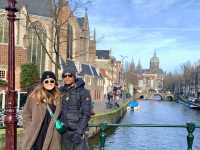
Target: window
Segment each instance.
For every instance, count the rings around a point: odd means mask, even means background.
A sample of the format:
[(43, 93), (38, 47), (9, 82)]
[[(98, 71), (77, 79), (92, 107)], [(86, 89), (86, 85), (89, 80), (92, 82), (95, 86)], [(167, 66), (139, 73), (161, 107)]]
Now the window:
[(0, 70), (0, 79), (5, 80), (6, 80), (6, 71), (4, 70)]
[(0, 43), (8, 43), (8, 22), (6, 16), (7, 15), (0, 15)]
[(71, 25), (69, 24), (68, 23), (67, 32), (67, 58), (68, 58), (72, 59), (73, 55), (73, 30)]
[(47, 37), (46, 30), (42, 27), (41, 23), (37, 22), (32, 22), (28, 29), (28, 60), (30, 60), (30, 62), (37, 65), (40, 74), (44, 71), (45, 67), (45, 53)]

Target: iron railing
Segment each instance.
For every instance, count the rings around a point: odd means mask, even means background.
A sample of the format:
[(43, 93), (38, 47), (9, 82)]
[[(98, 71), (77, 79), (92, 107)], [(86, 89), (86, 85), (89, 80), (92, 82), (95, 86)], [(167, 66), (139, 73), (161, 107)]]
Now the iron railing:
[(105, 130), (109, 128), (118, 127), (154, 127), (158, 128), (162, 127), (167, 128), (183, 128), (187, 129), (188, 134), (187, 137), (187, 143), (188, 147), (187, 150), (192, 150), (192, 148), (194, 137), (193, 133), (196, 128), (200, 128), (200, 125), (196, 125), (195, 123), (189, 122), (184, 125), (180, 125), (164, 124), (114, 124), (102, 123), (98, 125), (94, 125), (92, 124), (88, 126), (90, 127), (94, 127), (99, 128), (99, 148), (100, 150), (104, 150), (105, 146), (106, 135)]
[[(180, 125), (166, 124), (115, 124), (101, 123), (97, 125), (93, 124), (90, 124), (89, 127), (92, 127), (99, 128), (99, 148), (100, 150), (104, 150), (105, 149), (106, 133), (106, 129), (110, 128), (123, 127), (141, 127), (145, 128), (147, 127), (164, 128), (183, 128), (187, 129), (188, 134), (187, 135), (187, 146), (188, 144), (187, 150), (192, 150), (193, 143), (194, 137), (193, 132), (194, 132), (196, 128), (200, 128), (200, 125), (196, 125), (195, 123), (189, 122), (184, 125)], [(1, 126), (0, 125), (0, 129), (5, 129), (5, 127)], [(19, 127), (17, 128), (21, 128), (23, 127)]]

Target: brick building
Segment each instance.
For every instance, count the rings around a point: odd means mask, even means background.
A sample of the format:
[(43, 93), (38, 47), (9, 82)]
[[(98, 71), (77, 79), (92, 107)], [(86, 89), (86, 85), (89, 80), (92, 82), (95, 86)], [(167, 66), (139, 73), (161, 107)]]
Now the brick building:
[(97, 50), (96, 53), (97, 57), (96, 58), (96, 66), (99, 68), (101, 73), (105, 79), (104, 92), (104, 94), (115, 85), (120, 85), (121, 87), (123, 83), (122, 78), (122, 64), (121, 62), (116, 60), (115, 58), (111, 56), (111, 50)]
[[(17, 19), (15, 23), (15, 29), (16, 61), (16, 89), (20, 88), (19, 81), (20, 83), (20, 65), (26, 63), (30, 63), (37, 64), (40, 74), (45, 70), (50, 70), (54, 71), (55, 66), (51, 59), (55, 60), (54, 43), (53, 43), (55, 32), (53, 24), (55, 23), (52, 14), (51, 5), (49, 0), (18, 0), (17, 3), (18, 12), (16, 14)], [(60, 0), (59, 3), (60, 12), (57, 16), (58, 22), (61, 28), (61, 32), (59, 34), (59, 40), (60, 46), (59, 51), (59, 55), (64, 61), (68, 58), (80, 63), (86, 63), (95, 64), (96, 54), (96, 48), (95, 31), (91, 37), (90, 32), (87, 11), (85, 12), (85, 16), (81, 17), (77, 17), (72, 13), (75, 13), (71, 10), (69, 2), (65, 0)], [(6, 80), (7, 72), (7, 65), (8, 35), (8, 28), (7, 13), (4, 8), (7, 6), (6, 1), (0, 1), (0, 79)], [(45, 52), (47, 51), (49, 55)], [(61, 70), (59, 73), (61, 74)]]

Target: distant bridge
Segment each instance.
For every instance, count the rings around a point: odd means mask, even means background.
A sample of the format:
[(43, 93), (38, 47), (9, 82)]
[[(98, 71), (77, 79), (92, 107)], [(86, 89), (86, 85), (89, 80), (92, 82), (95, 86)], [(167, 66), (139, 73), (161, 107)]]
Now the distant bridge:
[(139, 93), (136, 93), (136, 98), (139, 99), (154, 99), (158, 97), (159, 97), (160, 100), (164, 100), (173, 101), (175, 100), (175, 96), (172, 94), (168, 92), (143, 92)]

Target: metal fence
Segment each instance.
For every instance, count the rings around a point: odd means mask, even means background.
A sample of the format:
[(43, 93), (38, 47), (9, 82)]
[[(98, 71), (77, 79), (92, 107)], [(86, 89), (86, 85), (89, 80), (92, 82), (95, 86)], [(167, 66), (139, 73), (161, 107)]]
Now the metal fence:
[[(18, 123), (17, 121), (17, 126), (22, 126), (22, 108), (24, 105), (26, 101), (27, 97), (27, 92), (23, 91), (17, 91), (16, 95), (17, 107), (17, 117)], [(5, 102), (6, 92), (5, 90), (1, 90), (0, 93), (0, 126), (4, 126), (5, 110)]]
[(105, 147), (106, 133), (105, 134), (106, 129), (110, 128), (119, 127), (141, 127), (146, 128), (146, 127), (165, 128), (183, 128), (187, 129), (188, 135), (186, 136), (187, 146), (188, 144), (187, 150), (192, 150), (193, 143), (194, 137), (193, 133), (196, 128), (200, 128), (200, 125), (196, 125), (195, 123), (189, 122), (184, 125), (180, 125), (164, 124), (112, 124), (102, 123), (98, 125), (89, 125), (89, 127), (94, 127), (99, 128), (100, 133), (99, 134), (99, 148), (100, 150), (104, 150)]

